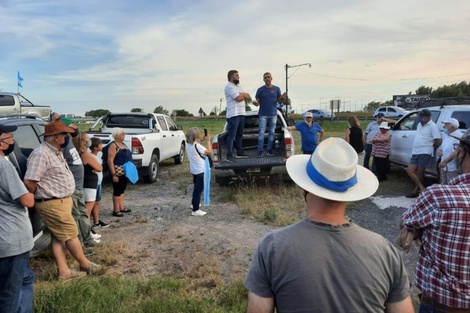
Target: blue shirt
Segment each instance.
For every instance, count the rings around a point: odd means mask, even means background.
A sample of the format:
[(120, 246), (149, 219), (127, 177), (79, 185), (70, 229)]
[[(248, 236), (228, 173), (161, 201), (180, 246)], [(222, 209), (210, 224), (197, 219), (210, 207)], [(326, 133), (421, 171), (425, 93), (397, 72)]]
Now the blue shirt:
[(272, 85), (270, 89), (264, 85), (259, 88), (256, 93), (255, 98), (259, 100), (259, 116), (277, 116), (277, 100), (281, 95), (281, 91), (279, 87)]
[(312, 151), (312, 152), (316, 149), (317, 145), (318, 139), (317, 133), (324, 131), (318, 123), (314, 122), (312, 126), (310, 128), (306, 122), (300, 122), (295, 125), (295, 128), (301, 133), (302, 151)]

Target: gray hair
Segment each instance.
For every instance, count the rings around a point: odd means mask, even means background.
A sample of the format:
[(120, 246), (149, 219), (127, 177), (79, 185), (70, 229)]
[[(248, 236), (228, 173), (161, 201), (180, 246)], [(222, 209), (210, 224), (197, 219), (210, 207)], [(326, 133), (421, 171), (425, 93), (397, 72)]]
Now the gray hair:
[(192, 144), (197, 141), (199, 135), (199, 131), (197, 127), (193, 127), (189, 128), (186, 134), (186, 138), (188, 143)]
[(54, 136), (45, 136), (44, 139), (46, 142), (51, 142), (54, 138)]
[(115, 139), (117, 135), (122, 134), (120, 133), (124, 133), (124, 129), (118, 127), (114, 127), (116, 128), (113, 128), (112, 133), (112, 137)]

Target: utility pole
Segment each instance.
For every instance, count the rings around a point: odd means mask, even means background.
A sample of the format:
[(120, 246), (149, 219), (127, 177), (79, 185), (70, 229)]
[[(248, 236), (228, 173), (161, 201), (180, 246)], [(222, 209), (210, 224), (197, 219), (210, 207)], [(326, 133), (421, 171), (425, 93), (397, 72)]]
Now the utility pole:
[(223, 100), (223, 98), (220, 98), (219, 109), (218, 115), (220, 115), (222, 102)]
[(292, 65), (285, 64), (286, 78), (286, 94), (285, 113), (285, 119), (287, 120), (289, 110), (290, 100), (288, 94), (288, 80), (289, 78), (288, 73), (288, 69), (291, 68), (303, 66), (308, 65), (311, 69), (311, 64), (309, 63), (302, 63), (304, 64)]

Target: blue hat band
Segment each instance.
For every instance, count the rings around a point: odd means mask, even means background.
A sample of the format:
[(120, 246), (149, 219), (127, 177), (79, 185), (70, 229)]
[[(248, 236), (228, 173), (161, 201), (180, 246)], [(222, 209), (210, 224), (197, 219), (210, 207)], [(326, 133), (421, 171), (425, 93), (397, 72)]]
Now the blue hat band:
[(307, 162), (306, 171), (307, 169), (307, 174), (312, 181), (316, 184), (322, 187), (333, 191), (342, 192), (346, 191), (350, 188), (357, 184), (357, 177), (356, 172), (350, 179), (343, 181), (332, 181), (328, 179), (316, 170), (312, 163), (311, 159)]

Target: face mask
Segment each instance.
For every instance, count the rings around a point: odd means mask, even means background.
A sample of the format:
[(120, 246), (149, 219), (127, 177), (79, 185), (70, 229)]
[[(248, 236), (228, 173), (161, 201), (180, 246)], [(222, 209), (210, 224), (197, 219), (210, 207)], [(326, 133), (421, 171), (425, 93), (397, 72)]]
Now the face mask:
[(385, 129), (380, 129), (380, 132), (383, 134), (387, 133), (387, 130)]
[(65, 148), (68, 144), (70, 140), (70, 138), (68, 135), (64, 137), (64, 142), (65, 143), (61, 144), (61, 148)]
[(236, 85), (240, 84), (239, 83), (239, 80), (235, 80), (232, 82)]
[(89, 148), (90, 148), (92, 143), (91, 140), (87, 140), (89, 141), (86, 141), (86, 147)]
[(444, 134), (449, 134), (449, 131), (448, 130), (444, 128), (443, 131)]
[(4, 155), (7, 156), (14, 150), (14, 144), (10, 144), (6, 150), (3, 150)]
[(424, 119), (421, 117), (418, 118), (419, 123), (423, 123)]
[(75, 130), (74, 128), (74, 133), (71, 134), (71, 135), (74, 139), (79, 133), (79, 131), (77, 127)]

